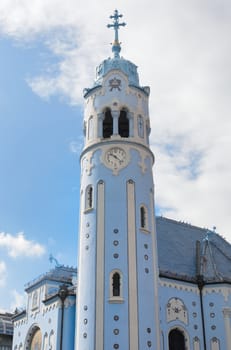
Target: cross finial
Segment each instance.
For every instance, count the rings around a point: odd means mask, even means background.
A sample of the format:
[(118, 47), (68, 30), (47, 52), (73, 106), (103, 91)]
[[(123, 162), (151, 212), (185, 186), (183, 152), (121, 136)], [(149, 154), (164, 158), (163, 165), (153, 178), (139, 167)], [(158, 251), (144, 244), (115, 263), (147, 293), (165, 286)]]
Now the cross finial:
[(118, 31), (120, 26), (124, 26), (127, 24), (125, 23), (119, 23), (119, 18), (123, 17), (123, 15), (118, 13), (118, 10), (115, 10), (114, 13), (114, 15), (112, 15), (108, 18), (114, 19), (113, 24), (108, 24), (107, 27), (109, 28), (113, 27), (115, 32), (115, 37), (114, 42), (112, 48), (113, 53), (114, 51), (114, 57), (119, 57), (119, 54), (121, 49), (119, 40), (118, 35)]

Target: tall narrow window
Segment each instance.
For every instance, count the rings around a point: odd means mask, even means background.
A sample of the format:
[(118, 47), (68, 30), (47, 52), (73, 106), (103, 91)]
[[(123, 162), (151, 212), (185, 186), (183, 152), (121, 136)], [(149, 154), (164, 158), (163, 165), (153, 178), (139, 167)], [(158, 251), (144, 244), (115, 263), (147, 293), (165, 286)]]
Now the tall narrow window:
[(177, 329), (174, 329), (170, 331), (169, 336), (169, 350), (184, 350), (186, 349), (185, 344), (185, 338), (183, 332)]
[(93, 189), (92, 185), (88, 185), (86, 189), (85, 205), (85, 210), (91, 209), (93, 206)]
[(127, 117), (127, 112), (125, 110), (121, 110), (119, 118), (119, 135), (122, 137), (129, 137), (129, 119)]
[(110, 138), (110, 137), (113, 133), (113, 120), (110, 109), (107, 109), (105, 112), (105, 116), (103, 122), (103, 138)]
[(115, 297), (119, 297), (120, 295), (120, 274), (117, 272), (116, 271), (113, 275), (112, 280), (112, 296)]
[(140, 138), (144, 138), (144, 125), (143, 118), (140, 114), (138, 117), (138, 134)]
[(140, 208), (140, 227), (146, 229), (148, 229), (147, 216), (147, 211), (146, 207), (142, 205)]
[(113, 270), (110, 272), (109, 283), (109, 302), (112, 303), (122, 303), (124, 302), (123, 295), (123, 281), (122, 272), (119, 270)]

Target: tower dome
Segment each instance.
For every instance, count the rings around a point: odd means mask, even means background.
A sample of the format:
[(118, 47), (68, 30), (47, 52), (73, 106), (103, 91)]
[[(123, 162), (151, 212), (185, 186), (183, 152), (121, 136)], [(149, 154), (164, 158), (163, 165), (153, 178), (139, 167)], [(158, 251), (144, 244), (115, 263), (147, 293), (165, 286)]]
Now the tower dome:
[(113, 57), (110, 57), (104, 60), (96, 67), (96, 75), (93, 87), (91, 88), (84, 89), (84, 97), (90, 92), (96, 88), (101, 86), (105, 75), (112, 70), (118, 70), (122, 72), (126, 75), (128, 80), (129, 86), (133, 86), (142, 89), (148, 96), (150, 92), (149, 87), (141, 87), (139, 83), (139, 78), (136, 65), (130, 61), (125, 59), (120, 55), (121, 47), (121, 43), (119, 42), (118, 33), (120, 26), (125, 26), (127, 23), (119, 23), (119, 18), (123, 16), (120, 13), (119, 15), (116, 9), (113, 15), (109, 17), (114, 20), (113, 24), (108, 24), (108, 28), (112, 27), (115, 31), (115, 36), (114, 41), (112, 45), (112, 49)]

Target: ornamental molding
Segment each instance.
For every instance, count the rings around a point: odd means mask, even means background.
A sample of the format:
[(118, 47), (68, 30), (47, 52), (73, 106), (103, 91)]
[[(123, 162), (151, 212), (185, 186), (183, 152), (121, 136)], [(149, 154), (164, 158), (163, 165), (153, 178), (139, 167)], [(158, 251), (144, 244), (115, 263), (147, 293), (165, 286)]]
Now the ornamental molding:
[(179, 282), (172, 282), (160, 279), (160, 286), (162, 287), (171, 288), (175, 289), (179, 291), (184, 291), (196, 294), (197, 295), (199, 295), (199, 292), (198, 287), (193, 287), (195, 286), (182, 284)]
[(45, 306), (43, 310), (43, 315), (44, 315), (49, 312), (53, 310), (58, 307), (59, 307), (59, 301), (56, 301), (54, 302), (48, 306)]
[(176, 297), (169, 299), (167, 304), (166, 307), (166, 316), (167, 322), (178, 320), (187, 325), (188, 323), (188, 312), (186, 307), (183, 301), (180, 299)]
[(217, 287), (211, 286), (212, 287), (206, 286), (205, 286), (203, 291), (203, 295), (215, 293), (224, 295), (223, 296), (225, 301), (227, 302), (229, 298), (229, 297), (231, 294), (231, 288), (226, 286), (222, 286), (221, 288), (221, 286)]
[(96, 166), (93, 163), (92, 159), (95, 152), (91, 151), (87, 153), (82, 160), (82, 172), (85, 172), (89, 177), (92, 173), (92, 169)]
[(115, 78), (109, 79), (109, 90), (110, 92), (114, 90), (114, 89), (118, 89), (116, 90), (121, 91), (122, 86), (121, 81), (122, 80), (117, 78), (117, 77), (113, 77)]
[[(95, 167), (93, 160), (94, 154), (98, 151), (102, 152), (99, 157), (100, 163), (108, 167), (105, 163), (105, 156), (106, 152), (112, 148), (117, 147), (123, 149), (127, 154), (127, 161), (125, 165), (119, 169), (111, 169), (114, 175), (118, 175), (121, 169), (127, 167), (130, 163), (132, 158), (130, 153), (133, 149), (139, 153), (140, 159), (137, 163), (141, 170), (143, 174), (147, 171), (149, 166), (151, 170), (154, 160), (154, 156), (150, 150), (145, 145), (141, 144), (137, 144), (134, 137), (134, 142), (126, 142), (120, 143), (121, 137), (118, 135), (113, 135), (108, 143), (100, 143), (98, 146), (94, 145), (94, 150), (85, 150), (83, 157), (81, 161), (82, 176), (85, 172), (88, 176), (92, 175), (92, 171)], [(147, 164), (147, 160), (151, 160), (148, 162)]]
[(27, 324), (27, 319), (25, 318), (19, 321), (14, 322), (14, 328), (17, 328), (25, 324)]
[(139, 167), (140, 165), (141, 171), (143, 174), (147, 171), (147, 167), (145, 161), (146, 159), (150, 158), (146, 153), (140, 150), (139, 151), (138, 149), (139, 153), (141, 159), (140, 162), (138, 162)]
[(109, 85), (111, 80), (116, 80), (114, 79), (121, 80), (122, 82), (124, 87), (126, 88), (129, 84), (129, 82), (127, 76), (120, 70), (115, 68), (115, 69), (110, 70), (105, 76), (103, 80), (103, 88), (106, 88), (107, 90), (108, 86), (110, 91), (110, 87)]

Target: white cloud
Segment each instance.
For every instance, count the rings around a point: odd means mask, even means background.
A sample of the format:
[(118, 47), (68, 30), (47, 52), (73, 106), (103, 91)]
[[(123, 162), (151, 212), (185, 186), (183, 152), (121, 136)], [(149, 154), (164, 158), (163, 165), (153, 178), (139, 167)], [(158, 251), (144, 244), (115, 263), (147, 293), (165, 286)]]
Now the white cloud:
[(0, 287), (4, 287), (6, 282), (6, 265), (4, 261), (0, 261)]
[(10, 292), (12, 299), (10, 306), (10, 309), (13, 313), (17, 307), (18, 310), (19, 309), (24, 308), (26, 304), (26, 295), (25, 293), (21, 294), (15, 290), (11, 290)]
[(80, 137), (78, 141), (71, 141), (69, 145), (70, 149), (71, 152), (76, 154), (80, 155), (81, 151), (83, 148), (83, 137)]
[(16, 258), (20, 256), (31, 257), (38, 257), (42, 256), (45, 252), (45, 247), (40, 244), (33, 241), (27, 240), (22, 232), (19, 233), (15, 236), (11, 234), (2, 232), (0, 234), (0, 247), (5, 248), (6, 248), (8, 253), (10, 257)]
[[(146, 0), (140, 1), (127, 1), (117, 0), (117, 6), (124, 14), (124, 19), (129, 25), (120, 31), (120, 38), (123, 42), (122, 55), (138, 64), (141, 84), (151, 86), (150, 113), (152, 127), (151, 144), (157, 159), (154, 173), (156, 185), (156, 202), (162, 209), (162, 213), (200, 225), (217, 226), (219, 231), (231, 240), (229, 206), (230, 208), (231, 188), (230, 184), (231, 172), (230, 150), (231, 146), (230, 100), (231, 90), (231, 44), (229, 36), (231, 29), (231, 2), (226, 0), (204, 2), (199, 0), (157, 1)], [(82, 103), (82, 89), (92, 85), (94, 67), (103, 59), (111, 55), (108, 43), (112, 41), (113, 33), (105, 27), (109, 21), (108, 16), (114, 11), (110, 2), (103, 0), (95, 2), (86, 0), (83, 5), (77, 6), (74, 0), (63, 1), (59, 0), (38, 0), (32, 1), (22, 0), (19, 4), (12, 0), (3, 0), (0, 4), (0, 31), (20, 41), (30, 40), (37, 35), (42, 35), (45, 43), (57, 61), (39, 76), (28, 79), (29, 84), (35, 93), (46, 99), (53, 95), (65, 96), (71, 104)]]

